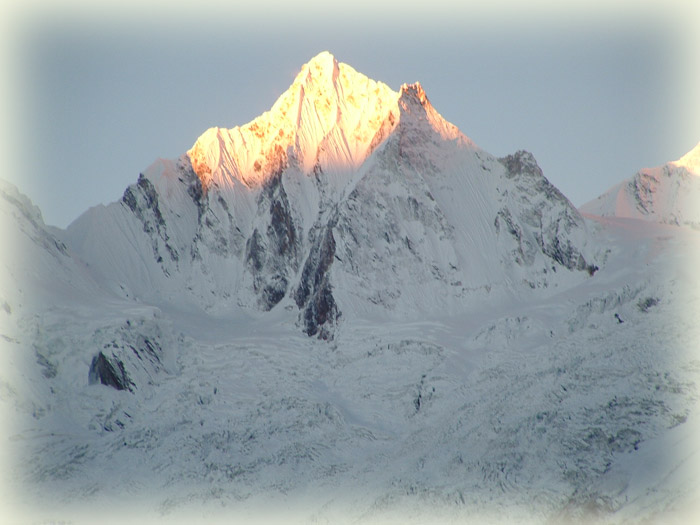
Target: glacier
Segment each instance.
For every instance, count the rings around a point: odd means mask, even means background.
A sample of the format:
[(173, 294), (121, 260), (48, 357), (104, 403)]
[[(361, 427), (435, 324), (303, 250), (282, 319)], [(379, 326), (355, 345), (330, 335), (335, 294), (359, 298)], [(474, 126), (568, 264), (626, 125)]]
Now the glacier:
[(700, 463), (697, 452), (700, 319), (700, 238), (691, 224), (578, 210), (547, 180), (532, 155), (524, 150), (498, 159), (478, 147), (434, 109), (420, 84), (405, 84), (396, 92), (323, 53), (309, 61), (270, 111), (240, 128), (207, 130), (181, 158), (155, 161), (115, 203), (90, 209), (64, 231), (44, 225), (39, 210), (14, 186), (0, 182), (0, 214), (4, 249), (0, 261), (0, 406), (3, 428), (4, 512), (16, 522), (191, 522), (388, 523), (688, 521), (700, 507)]

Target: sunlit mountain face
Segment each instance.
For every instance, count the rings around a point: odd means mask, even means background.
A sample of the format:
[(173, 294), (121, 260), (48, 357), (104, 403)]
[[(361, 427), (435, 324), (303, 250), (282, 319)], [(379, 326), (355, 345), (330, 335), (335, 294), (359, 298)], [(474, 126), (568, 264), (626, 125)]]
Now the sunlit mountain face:
[(205, 187), (215, 183), (222, 188), (239, 182), (247, 186), (260, 185), (271, 176), (292, 165), (308, 176), (315, 169), (357, 169), (392, 130), (399, 118), (399, 94), (380, 82), (375, 82), (345, 64), (338, 63), (332, 55), (326, 52), (317, 56), (304, 66), (289, 89), (281, 95), (270, 110), (246, 125), (229, 129), (212, 128), (202, 135), (188, 153), (195, 171)]
[[(289, 89), (275, 102), (272, 109), (244, 126), (228, 129), (212, 128), (203, 134), (188, 153), (191, 164), (205, 187), (215, 184), (219, 187), (228, 187), (238, 182), (248, 186), (259, 186), (275, 174), (292, 166), (308, 176), (318, 170), (356, 171), (394, 130), (399, 123), (402, 114), (418, 111), (420, 119), (426, 122), (446, 140), (468, 140), (452, 125), (446, 122), (432, 107), (420, 84), (403, 85), (397, 93), (381, 82), (373, 81), (346, 64), (340, 63), (329, 53), (323, 52), (304, 66)], [(410, 109), (413, 101), (417, 101), (417, 108)]]
[(700, 487), (697, 443), (700, 324), (700, 242), (696, 225), (697, 148), (677, 162), (641, 172), (579, 212), (545, 176), (531, 153), (520, 151), (498, 158), (483, 150), (437, 112), (419, 83), (405, 84), (396, 91), (355, 71), (325, 51), (304, 65), (288, 90), (261, 116), (240, 127), (208, 129), (178, 159), (159, 159), (135, 177), (118, 202), (89, 209), (64, 231), (45, 226), (40, 211), (16, 187), (0, 183), (0, 224), (4, 242), (14, 249), (0, 251), (0, 402), (3, 415), (2, 447), (11, 459), (4, 471), (15, 488), (7, 511), (29, 522), (65, 521), (84, 523), (132, 517), (137, 521), (404, 523), (487, 521), (532, 522), (681, 520), (693, 515)]

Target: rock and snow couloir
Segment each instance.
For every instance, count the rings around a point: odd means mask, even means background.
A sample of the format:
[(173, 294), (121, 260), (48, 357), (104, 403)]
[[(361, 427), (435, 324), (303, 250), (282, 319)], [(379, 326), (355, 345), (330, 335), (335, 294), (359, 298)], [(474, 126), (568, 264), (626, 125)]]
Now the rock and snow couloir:
[(678, 160), (670, 162), (658, 167), (641, 169), (635, 176), (616, 185), (597, 198), (581, 206), (581, 212), (593, 215), (640, 219), (668, 224), (683, 225), (700, 228), (700, 142), (692, 150)]
[(289, 89), (278, 98), (271, 110), (242, 127), (208, 129), (186, 154), (175, 160), (159, 160), (146, 170), (117, 203), (91, 209), (69, 226), (65, 240), (95, 272), (96, 278), (121, 294), (153, 301), (188, 303), (215, 313), (238, 307), (270, 310), (278, 304), (299, 309), (299, 320), (306, 334), (328, 337), (340, 313), (378, 312), (408, 316), (443, 308), (459, 311), (488, 294), (502, 295), (556, 284), (556, 269), (595, 271), (594, 258), (584, 221), (568, 200), (546, 180), (531, 154), (522, 151), (499, 160), (476, 146), (433, 108), (420, 84), (403, 85), (398, 92), (370, 79), (325, 52), (305, 64)]

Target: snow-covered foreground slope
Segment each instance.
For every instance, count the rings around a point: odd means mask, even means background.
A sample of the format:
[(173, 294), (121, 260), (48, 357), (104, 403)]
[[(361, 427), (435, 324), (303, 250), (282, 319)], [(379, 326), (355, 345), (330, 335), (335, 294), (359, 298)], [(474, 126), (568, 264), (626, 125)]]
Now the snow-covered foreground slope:
[[(79, 291), (62, 293), (25, 310), (20, 293), (4, 297), (1, 384), (6, 514), (18, 522), (196, 522), (375, 523), (539, 522), (652, 520), (685, 522), (697, 508), (700, 487), (698, 382), (700, 378), (700, 280), (696, 270), (700, 255), (700, 236), (693, 230), (621, 219), (600, 219), (592, 228), (593, 239), (608, 252), (594, 278), (581, 281), (576, 277), (557, 295), (498, 301), (452, 315), (441, 310), (412, 322), (358, 315), (341, 324), (332, 343), (308, 337), (297, 330), (295, 311), (241, 312), (215, 317), (195, 308), (151, 305), (96, 292), (89, 301)], [(89, 379), (91, 363), (98, 352), (110, 353), (123, 363), (136, 387), (122, 390)], [(24, 259), (27, 284), (39, 275), (40, 257)], [(41, 244), (47, 231), (37, 218), (27, 232)]]
[(700, 230), (700, 142), (698, 145), (680, 159), (659, 167), (642, 169), (632, 178), (618, 184), (599, 197), (581, 206), (582, 212), (599, 216), (610, 216), (635, 218), (675, 225), (687, 225)]

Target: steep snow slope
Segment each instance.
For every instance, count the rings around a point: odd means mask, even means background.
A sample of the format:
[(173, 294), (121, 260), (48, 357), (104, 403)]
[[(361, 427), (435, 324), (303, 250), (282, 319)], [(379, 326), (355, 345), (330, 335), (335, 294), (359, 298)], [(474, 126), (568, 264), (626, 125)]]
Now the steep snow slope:
[(12, 184), (0, 179), (0, 231), (2, 235), (3, 253), (0, 270), (0, 293), (6, 294), (0, 300), (8, 308), (34, 307), (39, 303), (59, 297), (69, 289), (89, 295), (94, 294), (97, 288), (90, 280), (82, 264), (75, 259), (67, 247), (54, 232), (48, 230), (44, 223), (40, 210)]
[(696, 147), (678, 160), (655, 168), (647, 168), (640, 171), (631, 179), (621, 182), (596, 199), (585, 204), (580, 208), (582, 212), (595, 215), (635, 218), (676, 225), (686, 225), (700, 229), (700, 142)]
[(215, 314), (241, 307), (267, 311), (278, 305), (299, 310), (299, 323), (307, 334), (331, 338), (337, 318), (360, 313), (419, 316), (436, 308), (464, 309), (488, 296), (517, 295), (528, 289), (556, 288), (560, 280), (555, 271), (595, 271), (595, 253), (588, 244), (586, 224), (567, 199), (548, 183), (531, 155), (523, 151), (499, 160), (484, 152), (436, 112), (419, 84), (403, 85), (398, 93), (322, 53), (305, 65), (293, 83), (268, 112), (246, 125), (228, 130), (214, 128), (203, 134), (188, 153), (174, 161), (158, 160), (125, 193), (120, 202), (90, 210), (67, 229), (66, 241), (91, 267), (104, 286), (125, 296), (161, 303), (187, 303)]

